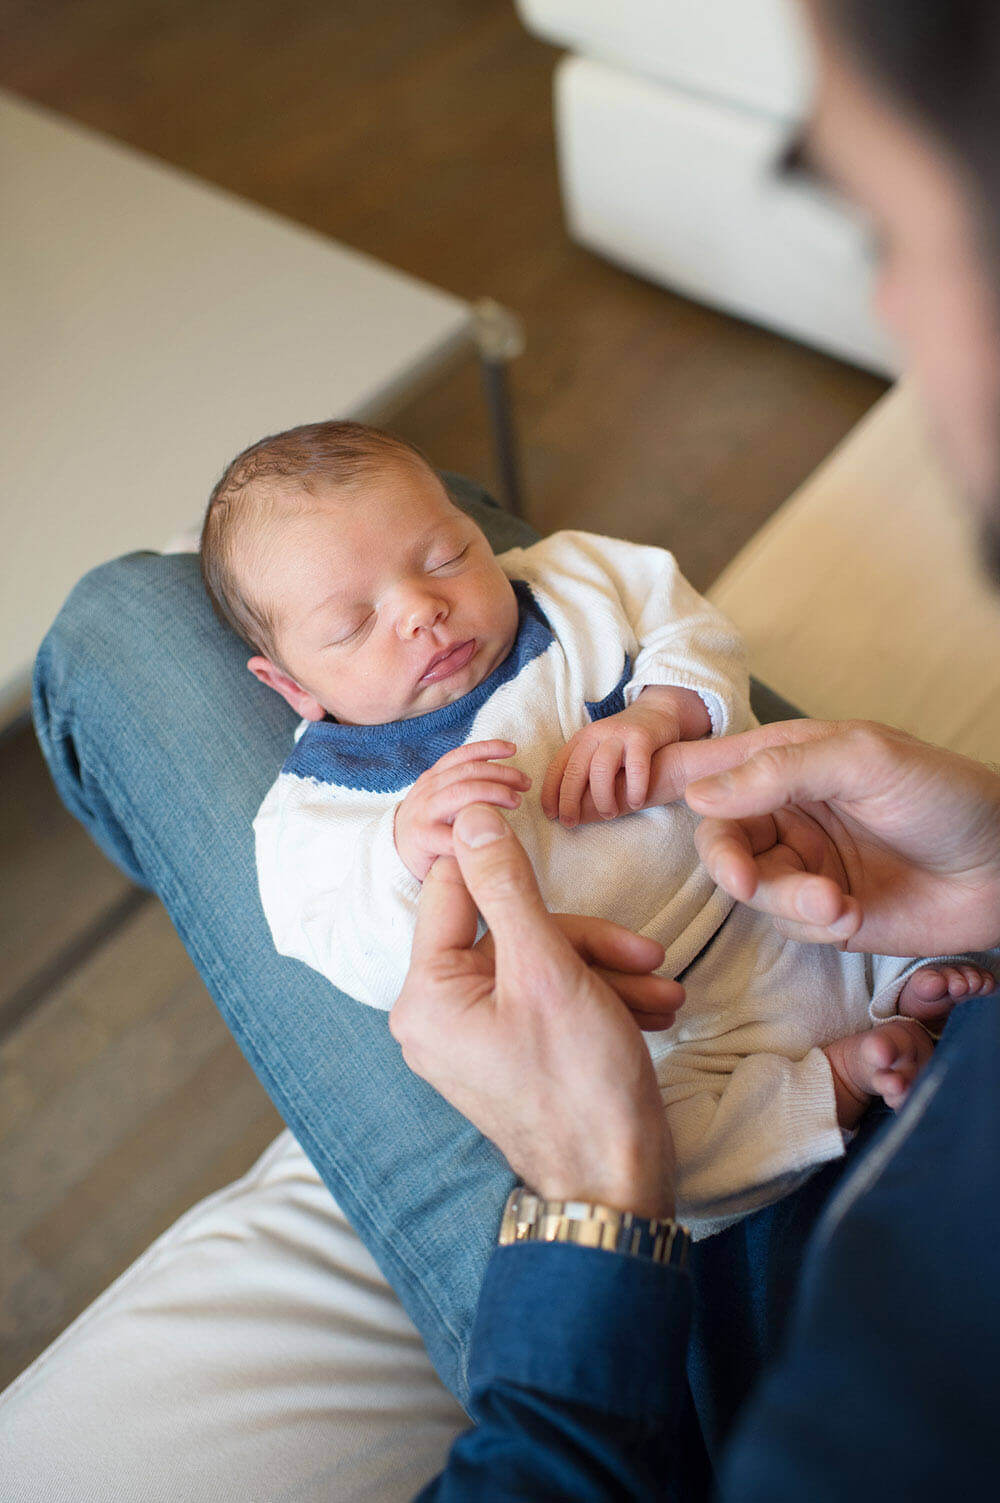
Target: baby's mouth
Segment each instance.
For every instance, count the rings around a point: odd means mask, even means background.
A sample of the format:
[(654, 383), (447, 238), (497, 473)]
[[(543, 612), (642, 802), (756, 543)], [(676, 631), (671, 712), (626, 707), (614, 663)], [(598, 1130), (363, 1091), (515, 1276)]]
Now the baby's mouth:
[(477, 644), (475, 639), (469, 639), (435, 655), (429, 662), (418, 680), (418, 685), (423, 686), (439, 682), (462, 670), (471, 660), (475, 653)]

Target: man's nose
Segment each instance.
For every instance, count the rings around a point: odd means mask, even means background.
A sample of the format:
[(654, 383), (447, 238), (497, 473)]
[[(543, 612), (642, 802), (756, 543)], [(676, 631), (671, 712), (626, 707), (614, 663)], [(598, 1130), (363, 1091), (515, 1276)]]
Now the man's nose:
[(403, 602), (398, 619), (398, 630), (403, 639), (412, 639), (423, 629), (430, 629), (448, 617), (448, 603), (432, 593), (420, 591), (411, 595)]

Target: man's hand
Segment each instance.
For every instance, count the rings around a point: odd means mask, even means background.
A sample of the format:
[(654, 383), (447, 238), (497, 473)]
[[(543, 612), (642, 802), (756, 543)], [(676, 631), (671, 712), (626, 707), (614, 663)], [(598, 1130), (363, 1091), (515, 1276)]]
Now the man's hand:
[(1000, 943), (1000, 776), (985, 765), (926, 744), (898, 730), (867, 723), (833, 723), (799, 720), (764, 727), (740, 736), (670, 748), (658, 754), (648, 802), (671, 802), (685, 792), (690, 807), (704, 817), (696, 836), (700, 854), (713, 878), (737, 899), (772, 915), (779, 931), (797, 940), (835, 944), (850, 950), (916, 956), (990, 949)]
[[(567, 913), (551, 913), (550, 917), (579, 955), (617, 994), (641, 1030), (651, 1032), (666, 1030), (672, 1026), (685, 998), (684, 988), (678, 981), (658, 976), (654, 972), (663, 963), (665, 952), (659, 943), (606, 919)], [(492, 934), (487, 931), (475, 948), (487, 957), (490, 964), (495, 966), (495, 946)]]
[[(478, 804), (460, 812), (454, 825), (454, 858), (436, 861), (423, 885), (409, 975), (389, 1018), (407, 1063), (498, 1145), (520, 1177), (545, 1197), (596, 1201), (648, 1216), (672, 1215), (672, 1146), (650, 1056), (633, 1019), (611, 987), (583, 958), (544, 906), (527, 855), (496, 810)], [(590, 935), (591, 951), (603, 966), (624, 972), (656, 963), (656, 945), (613, 926)], [(478, 908), (491, 929), (493, 949), (475, 947)], [(662, 982), (665, 997), (675, 983)]]
[(646, 802), (653, 756), (662, 748), (682, 740), (692, 740), (708, 734), (712, 726), (703, 699), (692, 690), (649, 685), (626, 710), (588, 725), (572, 737), (550, 763), (542, 786), (541, 803), (544, 815), (572, 828), (588, 815), (608, 819), (640, 809)]
[(518, 808), (522, 795), (530, 786), (531, 778), (514, 767), (502, 763), (517, 751), (514, 743), (501, 739), (462, 745), (445, 754), (418, 778), (397, 808), (394, 823), (394, 835), (397, 852), (404, 864), (418, 880), (423, 881), (437, 856), (452, 853), (452, 822), (459, 811), (472, 803), (496, 804), (508, 808)]

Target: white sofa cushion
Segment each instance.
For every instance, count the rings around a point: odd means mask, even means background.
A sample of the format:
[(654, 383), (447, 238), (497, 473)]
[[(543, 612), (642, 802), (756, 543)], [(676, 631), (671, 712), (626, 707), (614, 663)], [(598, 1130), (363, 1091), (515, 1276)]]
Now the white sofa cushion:
[(250, 1500), (367, 1503), (404, 1503), (441, 1468), (452, 1440), (465, 1423), (461, 1409), (442, 1386), (409, 1319), (291, 1135), (285, 1132), (244, 1178), (198, 1205), (174, 1225), (0, 1397), (0, 1493), (16, 1503), (246, 1503)]
[(681, 88), (740, 104), (786, 120), (800, 113), (809, 89), (808, 56), (801, 33), (801, 24), (789, 0), (516, 0), (525, 27), (555, 44)]
[(896, 352), (870, 312), (871, 273), (863, 228), (814, 190), (777, 178), (773, 168), (787, 131), (780, 121), (685, 93), (585, 57), (566, 57), (556, 67), (555, 100), (561, 184), (568, 225), (574, 238), (601, 254), (693, 298), (747, 318), (881, 372), (898, 373)]

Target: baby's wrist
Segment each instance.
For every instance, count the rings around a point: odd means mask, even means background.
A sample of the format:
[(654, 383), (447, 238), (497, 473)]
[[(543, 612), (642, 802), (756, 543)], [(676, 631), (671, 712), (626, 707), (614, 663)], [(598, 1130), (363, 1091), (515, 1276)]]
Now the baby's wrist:
[(698, 740), (710, 734), (712, 729), (711, 718), (704, 701), (696, 691), (678, 686), (660, 685), (646, 685), (632, 703), (641, 710), (652, 710), (663, 719), (669, 733), (668, 740)]
[(400, 817), (405, 805), (405, 799), (395, 807), (393, 819), (393, 842), (398, 856), (401, 862), (416, 880), (422, 882), (429, 868), (430, 860), (423, 860), (423, 853), (418, 849), (414, 849), (405, 828), (401, 823)]

